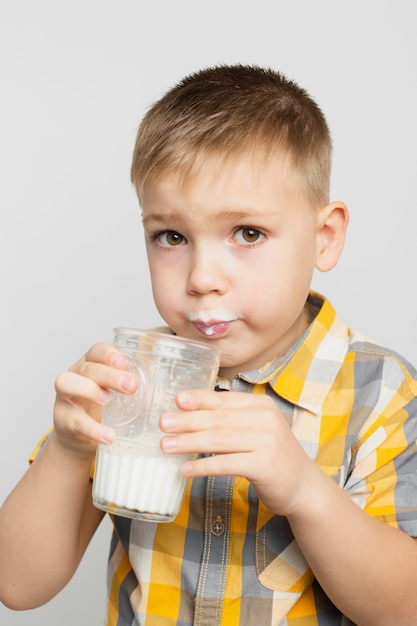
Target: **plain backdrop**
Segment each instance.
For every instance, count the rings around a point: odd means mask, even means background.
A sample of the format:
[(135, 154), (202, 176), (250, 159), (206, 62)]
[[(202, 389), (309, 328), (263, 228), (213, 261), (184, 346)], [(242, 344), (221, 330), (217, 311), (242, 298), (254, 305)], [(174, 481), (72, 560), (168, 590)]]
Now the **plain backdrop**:
[[(415, 331), (416, 201), (417, 21), (415, 0), (289, 0), (285, 1), (199, 0), (71, 0), (0, 0), (0, 188), (1, 382), (0, 503), (25, 471), (31, 450), (52, 421), (55, 376), (76, 361), (96, 341), (111, 341), (114, 325), (154, 326), (161, 322), (153, 306), (141, 230), (140, 212), (129, 179), (130, 160), (137, 126), (148, 106), (183, 76), (202, 67), (222, 63), (254, 63), (279, 69), (305, 87), (325, 111), (335, 142), (331, 200), (343, 199), (350, 207), (351, 221), (343, 259), (331, 273), (314, 277), (313, 287), (327, 295), (347, 323), (396, 350), (417, 363), (417, 339)], [(105, 570), (111, 524), (107, 520), (93, 540), (71, 584), (45, 607), (17, 614), (0, 605), (0, 623), (4, 626), (100, 626), (104, 620)]]

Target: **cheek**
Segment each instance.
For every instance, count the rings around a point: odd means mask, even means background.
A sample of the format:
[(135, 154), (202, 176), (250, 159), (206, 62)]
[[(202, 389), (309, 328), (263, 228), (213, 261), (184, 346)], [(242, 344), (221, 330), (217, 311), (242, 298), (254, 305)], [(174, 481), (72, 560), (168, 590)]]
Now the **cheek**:
[(173, 278), (169, 271), (162, 272), (154, 271), (155, 267), (151, 271), (151, 278), (153, 298), (158, 311), (164, 319), (175, 311), (178, 307), (178, 301), (180, 297), (181, 291), (178, 279)]
[(244, 291), (245, 310), (250, 318), (251, 314), (258, 319), (260, 324), (267, 324), (274, 323), (274, 318), (281, 319), (297, 314), (304, 304), (307, 297), (310, 285), (312, 271), (310, 264), (300, 263), (296, 257), (288, 257), (285, 262), (267, 262), (268, 271), (260, 271), (254, 281), (242, 281), (242, 287)]

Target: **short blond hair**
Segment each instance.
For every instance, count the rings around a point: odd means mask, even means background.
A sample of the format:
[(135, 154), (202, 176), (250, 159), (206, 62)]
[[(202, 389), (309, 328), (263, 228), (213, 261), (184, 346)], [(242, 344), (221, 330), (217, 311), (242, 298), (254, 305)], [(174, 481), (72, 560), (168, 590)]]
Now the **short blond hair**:
[(221, 65), (201, 70), (186, 77), (171, 89), (147, 111), (139, 128), (132, 158), (131, 178), (140, 199), (146, 185), (155, 181), (165, 173), (176, 171), (185, 177), (204, 163), (204, 159), (211, 156), (227, 160), (248, 153), (268, 155), (285, 152), (295, 170), (297, 187), (306, 194), (315, 206), (323, 206), (328, 203), (332, 149), (329, 129), (323, 113), (306, 91), (280, 73), (270, 69), (244, 65)]

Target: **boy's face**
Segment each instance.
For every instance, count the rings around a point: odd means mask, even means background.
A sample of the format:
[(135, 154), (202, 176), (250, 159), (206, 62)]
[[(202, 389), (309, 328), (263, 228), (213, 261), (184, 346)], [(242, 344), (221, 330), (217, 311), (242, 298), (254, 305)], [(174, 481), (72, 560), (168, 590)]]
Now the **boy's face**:
[(291, 170), (275, 157), (261, 166), (248, 157), (221, 166), (215, 159), (209, 159), (197, 174), (182, 181), (176, 173), (169, 173), (147, 188), (142, 198), (143, 218), (154, 299), (159, 312), (167, 324), (179, 335), (213, 343), (222, 349), (221, 373), (230, 379), (236, 373), (261, 366), (288, 348), (307, 326), (303, 311), (316, 261), (320, 238), (318, 226), (320, 211), (315, 210), (305, 196), (291, 187)]

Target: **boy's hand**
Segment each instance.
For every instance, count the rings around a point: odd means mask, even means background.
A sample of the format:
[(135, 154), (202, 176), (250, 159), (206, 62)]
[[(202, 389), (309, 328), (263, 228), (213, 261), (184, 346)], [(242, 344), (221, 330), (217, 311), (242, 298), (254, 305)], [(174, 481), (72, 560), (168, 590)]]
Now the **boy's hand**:
[(288, 515), (297, 509), (299, 505), (305, 506), (305, 498), (310, 486), (310, 477), (316, 475), (315, 465), (304, 451), (281, 414), (271, 399), (266, 396), (234, 392), (191, 391), (178, 394), (177, 403), (182, 412), (164, 414), (161, 418), (161, 428), (171, 436), (162, 438), (162, 449), (168, 453), (212, 453), (216, 455), (187, 462), (182, 469), (186, 475), (194, 477), (201, 476), (234, 475), (246, 477), (253, 485), (259, 497), (268, 509), (277, 514)]
[(114, 430), (100, 423), (102, 408), (110, 399), (110, 389), (129, 394), (137, 391), (138, 381), (134, 375), (126, 371), (128, 363), (127, 357), (116, 350), (111, 344), (96, 344), (74, 365), (67, 371), (59, 375), (56, 380), (55, 387), (57, 393), (54, 414), (54, 430), (60, 444), (64, 447), (83, 456), (91, 457), (95, 452), (98, 443), (111, 443), (114, 439)]

